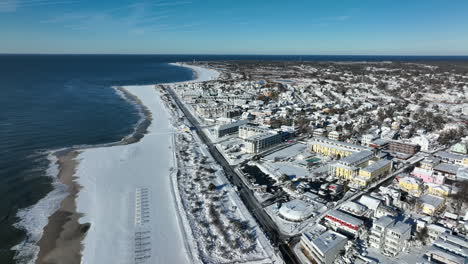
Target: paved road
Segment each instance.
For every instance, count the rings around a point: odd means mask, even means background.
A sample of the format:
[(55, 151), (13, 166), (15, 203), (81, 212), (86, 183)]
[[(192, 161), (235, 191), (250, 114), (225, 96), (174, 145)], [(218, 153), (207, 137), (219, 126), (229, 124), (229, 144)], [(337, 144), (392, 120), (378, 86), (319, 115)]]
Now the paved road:
[(197, 120), (179, 99), (171, 87), (163, 86), (172, 97), (185, 116), (195, 129), (202, 142), (207, 146), (210, 153), (213, 157), (223, 168), (227, 178), (235, 185), (239, 188), (239, 193), (240, 197), (250, 212), (255, 218), (267, 237), (268, 237), (274, 246), (277, 246), (282, 255), (285, 262), (295, 264), (300, 263), (290, 247), (284, 242), (289, 238), (284, 236), (279, 232), (275, 222), (270, 217), (263, 209), (261, 205), (255, 197), (253, 191), (248, 188), (235, 171), (229, 164), (211, 141), (207, 135), (202, 131), (202, 127)]

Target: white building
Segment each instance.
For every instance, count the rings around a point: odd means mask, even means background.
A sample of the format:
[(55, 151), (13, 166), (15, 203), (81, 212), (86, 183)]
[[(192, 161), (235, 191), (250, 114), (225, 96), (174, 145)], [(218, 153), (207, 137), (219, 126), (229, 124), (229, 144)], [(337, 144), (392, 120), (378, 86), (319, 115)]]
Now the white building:
[(265, 133), (246, 138), (244, 141), (244, 145), (245, 152), (250, 153), (258, 153), (263, 151), (276, 145), (281, 143), (282, 142), (282, 138), (281, 134)]
[(300, 222), (310, 217), (314, 212), (314, 207), (303, 201), (298, 199), (295, 199), (283, 204), (279, 210), (279, 213), (280, 217), (286, 220), (294, 222)]
[(345, 236), (330, 230), (317, 237), (312, 239), (307, 233), (304, 233), (301, 238), (301, 244), (309, 258), (313, 259), (316, 263), (321, 264), (332, 264), (340, 252), (340, 251), (344, 250), (347, 240)]

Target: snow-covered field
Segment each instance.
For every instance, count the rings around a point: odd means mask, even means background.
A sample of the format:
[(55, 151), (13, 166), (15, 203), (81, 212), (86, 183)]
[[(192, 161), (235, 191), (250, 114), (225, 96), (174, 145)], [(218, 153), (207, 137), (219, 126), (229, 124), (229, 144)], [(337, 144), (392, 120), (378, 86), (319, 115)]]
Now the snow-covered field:
[[(79, 163), (76, 174), (79, 183), (82, 187), (77, 199), (77, 209), (85, 215), (80, 220), (81, 223), (92, 223), (84, 242), (82, 263), (189, 263), (190, 259), (187, 254), (185, 244), (179, 223), (170, 177), (174, 166), (172, 138), (175, 131), (170, 122), (170, 116), (154, 86), (148, 86), (130, 86), (124, 87), (127, 91), (134, 95), (148, 108), (152, 116), (152, 121), (147, 133), (139, 142), (127, 145), (86, 149), (78, 157)], [(218, 72), (197, 67), (191, 66), (196, 72), (196, 81), (203, 81), (217, 78)]]

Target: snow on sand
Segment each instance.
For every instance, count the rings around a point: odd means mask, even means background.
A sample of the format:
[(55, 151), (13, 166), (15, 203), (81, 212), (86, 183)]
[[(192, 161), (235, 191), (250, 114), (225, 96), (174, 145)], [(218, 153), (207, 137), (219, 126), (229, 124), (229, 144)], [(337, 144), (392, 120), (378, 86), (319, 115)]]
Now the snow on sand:
[[(174, 163), (172, 152), (171, 138), (175, 131), (169, 122), (170, 117), (163, 104), (157, 91), (152, 86), (130, 86), (124, 87), (127, 91), (136, 96), (148, 109), (152, 115), (152, 121), (147, 133), (139, 142), (127, 145), (89, 149), (82, 151), (78, 157), (79, 163), (76, 174), (79, 184), (83, 186), (78, 196), (77, 203), (78, 211), (84, 213), (84, 217), (80, 219), (80, 223), (91, 223), (91, 227), (84, 241), (82, 263), (189, 263), (176, 213), (174, 198), (171, 193), (171, 168)], [(196, 73), (197, 81), (211, 80), (217, 78), (219, 74), (215, 71), (191, 66)], [(135, 196), (138, 188), (148, 188), (148, 202), (143, 201), (137, 205)], [(137, 224), (136, 217), (136, 208), (143, 208), (142, 224)], [(144, 234), (140, 240), (134, 240), (138, 234)]]

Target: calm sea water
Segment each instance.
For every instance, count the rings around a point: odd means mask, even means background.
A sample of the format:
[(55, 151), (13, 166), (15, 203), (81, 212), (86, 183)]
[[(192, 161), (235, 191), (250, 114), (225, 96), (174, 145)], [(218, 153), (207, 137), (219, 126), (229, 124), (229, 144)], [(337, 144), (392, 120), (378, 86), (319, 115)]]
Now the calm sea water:
[(200, 60), (299, 60), (322, 61), (377, 61), (400, 60), (406, 61), (441, 60), (467, 60), (467, 57), (418, 57), (374, 56), (226, 56), (222, 55), (208, 56), (186, 56), (81, 55), (0, 55), (0, 243), (0, 263), (14, 263), (13, 259), (15, 252), (10, 248), (28, 239), (28, 233), (12, 226), (20, 220), (17, 216), (18, 212), (35, 204), (53, 190), (52, 184), (54, 175), (48, 175), (47, 169), (50, 165), (47, 156), (47, 151), (78, 145), (90, 145), (114, 142), (131, 133), (139, 118), (139, 114), (135, 107), (117, 95), (111, 85), (128, 85), (147, 84), (188, 80), (192, 78), (192, 72), (188, 69), (167, 65), (168, 62)]

